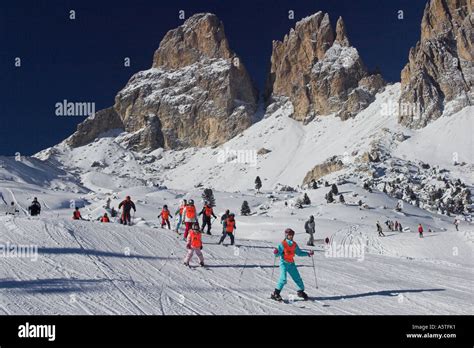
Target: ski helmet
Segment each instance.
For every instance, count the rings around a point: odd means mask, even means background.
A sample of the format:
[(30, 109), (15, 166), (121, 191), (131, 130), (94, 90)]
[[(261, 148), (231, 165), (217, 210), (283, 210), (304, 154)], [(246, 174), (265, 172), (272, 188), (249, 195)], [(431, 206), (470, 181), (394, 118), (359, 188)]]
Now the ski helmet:
[(188, 202), (188, 204), (193, 205), (194, 205), (194, 202), (191, 198)]
[(293, 235), (294, 237), (295, 233), (291, 228), (287, 228), (285, 231), (285, 235)]
[(195, 222), (194, 221), (193, 228), (193, 229), (198, 230), (199, 230), (199, 223)]
[(129, 200), (132, 198), (130, 196), (126, 196), (126, 199)]
[(230, 213), (230, 215), (228, 216), (235, 217), (235, 214), (234, 213)]
[(168, 209), (168, 206), (166, 205), (164, 205), (163, 208)]
[(224, 212), (228, 215), (230, 214), (230, 210), (228, 209)]

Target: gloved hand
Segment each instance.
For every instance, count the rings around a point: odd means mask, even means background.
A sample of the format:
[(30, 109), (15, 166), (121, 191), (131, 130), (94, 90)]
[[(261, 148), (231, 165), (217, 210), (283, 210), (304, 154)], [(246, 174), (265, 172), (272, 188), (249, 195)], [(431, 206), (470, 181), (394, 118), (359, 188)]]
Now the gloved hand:
[(188, 243), (186, 246), (187, 249), (191, 249), (191, 247)]
[(311, 250), (308, 252), (309, 256), (313, 256), (314, 255), (314, 251), (312, 250)]
[(279, 252), (277, 248), (276, 247), (273, 251), (273, 252), (276, 256)]
[(204, 248), (201, 246), (200, 249), (201, 250)]

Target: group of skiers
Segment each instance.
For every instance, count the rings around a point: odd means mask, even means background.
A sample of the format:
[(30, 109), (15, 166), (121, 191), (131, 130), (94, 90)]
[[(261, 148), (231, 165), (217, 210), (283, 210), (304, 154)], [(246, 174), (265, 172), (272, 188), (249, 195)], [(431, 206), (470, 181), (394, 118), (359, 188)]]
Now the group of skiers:
[[(183, 199), (175, 213), (176, 221), (175, 231), (179, 235), (180, 228), (184, 225), (184, 236), (187, 252), (183, 261), (184, 265), (188, 266), (194, 254), (198, 257), (200, 266), (205, 266), (204, 261), (202, 235), (205, 229), (207, 234), (211, 236), (212, 218), (217, 219), (211, 204), (207, 201), (198, 214), (193, 199), (187, 200)], [(281, 292), (287, 281), (288, 273), (298, 287), (297, 296), (307, 300), (309, 296), (304, 292), (304, 284), (295, 263), (294, 256), (314, 256), (314, 251), (302, 251), (294, 240), (295, 232), (288, 227), (285, 231), (285, 238), (273, 251), (275, 258), (280, 256), (280, 276), (271, 298), (278, 301), (282, 301)], [(227, 209), (220, 219), (222, 227), (222, 235), (217, 245), (222, 244), (228, 235), (230, 239), (230, 244), (234, 246), (236, 225), (235, 215)], [(131, 225), (131, 210), (136, 211), (136, 206), (129, 195), (117, 207), (122, 210), (119, 223)], [(167, 204), (163, 206), (157, 218), (161, 218), (161, 228), (166, 227), (171, 230), (170, 218), (173, 218)], [(310, 235), (307, 246), (314, 246), (315, 220), (312, 214), (304, 225), (304, 230)], [(41, 214), (41, 206), (36, 197), (28, 208), (31, 217)], [(390, 231), (403, 231), (401, 223), (387, 220), (385, 223)], [(73, 213), (73, 220), (86, 220), (82, 216), (77, 206)], [(377, 220), (376, 227), (379, 236), (385, 236), (381, 224)], [(98, 220), (105, 223), (110, 222), (109, 215), (105, 213)], [(423, 239), (423, 226), (419, 223), (418, 228), (419, 237)], [(455, 219), (454, 224), (458, 230), (459, 221)], [(202, 216), (202, 226), (198, 221), (199, 216)], [(112, 216), (115, 211), (112, 207)], [(326, 243), (330, 242), (327, 237)]]

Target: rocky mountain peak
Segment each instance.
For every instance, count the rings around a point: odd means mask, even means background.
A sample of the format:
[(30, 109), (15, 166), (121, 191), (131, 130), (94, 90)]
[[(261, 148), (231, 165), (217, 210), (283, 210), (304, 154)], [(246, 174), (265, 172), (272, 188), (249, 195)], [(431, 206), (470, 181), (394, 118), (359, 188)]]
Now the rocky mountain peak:
[(153, 64), (153, 68), (168, 68), (175, 69), (190, 65), (204, 59), (227, 59), (231, 58), (235, 55), (230, 49), (224, 30), (224, 26), (216, 15), (208, 13), (200, 13), (194, 15), (185, 21), (184, 24), (175, 29), (169, 31), (164, 37), (154, 55)]
[(342, 18), (343, 17), (339, 17), (336, 26), (336, 37), (335, 41), (339, 43), (342, 46), (350, 46), (349, 40), (347, 36), (346, 29), (344, 22)]
[(308, 122), (316, 115), (326, 115), (334, 113), (343, 119), (351, 118), (366, 107), (374, 100), (374, 96), (385, 84), (380, 75), (369, 75), (356, 49), (350, 45), (343, 19), (339, 18), (334, 33), (328, 13), (319, 12), (297, 22), (294, 29), (280, 41), (273, 41), (273, 48), (270, 73), (267, 82), (265, 96), (267, 104), (280, 99), (289, 99), (293, 105), (294, 111), (292, 117), (297, 120)]
[(129, 148), (140, 151), (151, 151), (157, 148), (177, 149), (221, 144), (243, 131), (251, 125), (257, 107), (258, 93), (242, 61), (229, 47), (222, 22), (213, 14), (201, 13), (192, 16), (177, 28), (169, 31), (164, 37), (154, 55), (152, 68), (133, 75), (127, 84), (116, 96), (114, 107), (104, 112), (99, 112), (78, 126), (78, 130), (67, 142), (72, 146), (81, 146), (95, 139), (99, 134), (108, 130), (109, 125), (115, 127), (120, 126), (128, 133), (120, 138), (123, 144)]
[(473, 47), (474, 37), (473, 25), (474, 21), (473, 4), (472, 0), (431, 0), (426, 5), (422, 19), (420, 41), (410, 51), (407, 64), (401, 72), (401, 84), (402, 92), (400, 100), (399, 122), (409, 127), (416, 128), (423, 127), (433, 120), (444, 114), (449, 115), (468, 105), (472, 105), (474, 100), (474, 51)]

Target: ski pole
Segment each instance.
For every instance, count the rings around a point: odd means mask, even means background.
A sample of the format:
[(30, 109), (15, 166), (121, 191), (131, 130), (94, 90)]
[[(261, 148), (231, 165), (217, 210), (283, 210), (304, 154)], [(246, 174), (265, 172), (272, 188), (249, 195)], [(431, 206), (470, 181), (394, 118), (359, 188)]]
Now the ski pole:
[(315, 277), (315, 281), (316, 289), (318, 289), (318, 285), (316, 271), (315, 267), (314, 258), (315, 257), (311, 256), (312, 260), (314, 275)]
[(276, 262), (276, 257), (275, 255), (274, 260), (272, 271), (271, 281), (273, 282), (273, 278)]

